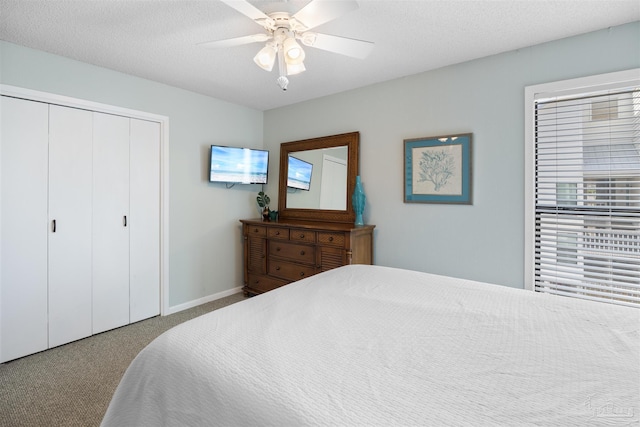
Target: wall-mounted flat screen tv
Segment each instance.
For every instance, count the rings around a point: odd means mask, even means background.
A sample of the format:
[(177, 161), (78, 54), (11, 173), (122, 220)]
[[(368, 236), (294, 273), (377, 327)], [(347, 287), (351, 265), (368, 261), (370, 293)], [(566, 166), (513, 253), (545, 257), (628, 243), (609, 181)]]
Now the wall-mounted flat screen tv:
[(210, 182), (240, 183), (243, 184), (266, 184), (268, 177), (268, 168), (269, 152), (266, 150), (262, 150), (246, 148), (212, 145), (210, 151), (210, 173), (209, 178)]
[(310, 187), (313, 165), (310, 163), (291, 156), (288, 156), (288, 168), (287, 187), (298, 189), (309, 191)]

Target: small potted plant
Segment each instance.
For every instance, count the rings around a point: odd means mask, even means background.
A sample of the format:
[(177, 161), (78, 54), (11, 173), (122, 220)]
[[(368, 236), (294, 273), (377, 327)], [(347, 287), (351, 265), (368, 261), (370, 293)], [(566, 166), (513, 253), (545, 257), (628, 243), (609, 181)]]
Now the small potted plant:
[(267, 195), (262, 191), (261, 190), (258, 194), (257, 198), (257, 202), (260, 208), (262, 208), (262, 215), (264, 220), (269, 220), (269, 214), (270, 210), (269, 207), (270, 199), (268, 195)]

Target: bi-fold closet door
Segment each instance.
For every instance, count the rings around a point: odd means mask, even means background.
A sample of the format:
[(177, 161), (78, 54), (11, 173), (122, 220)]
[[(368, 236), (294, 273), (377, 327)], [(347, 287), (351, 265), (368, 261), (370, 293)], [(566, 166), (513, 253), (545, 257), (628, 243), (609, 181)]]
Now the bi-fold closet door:
[(159, 223), (160, 128), (158, 123), (121, 116), (2, 96), (2, 144), (0, 148), (2, 197), (0, 231), (2, 242), (0, 254), (0, 310), (1, 320), (0, 363), (159, 314), (160, 283), (159, 260)]
[(129, 228), (131, 220), (129, 210), (129, 150), (130, 118), (93, 112), (93, 154), (92, 158), (93, 174), (93, 200), (92, 233), (93, 248), (92, 255), (92, 321), (93, 333), (98, 333), (129, 323)]
[(48, 323), (49, 347), (53, 347), (91, 335), (92, 327), (91, 317), (92, 309), (91, 299), (92, 291), (92, 128), (92, 112), (73, 108), (49, 105), (49, 137), (48, 216), (49, 222), (48, 245)]
[(92, 304), (93, 334), (98, 333), (159, 314), (160, 295), (159, 242), (160, 218), (159, 214), (160, 198), (159, 184), (160, 168), (160, 131), (158, 123), (132, 118), (93, 112), (93, 164), (92, 269), (93, 285)]
[(47, 104), (4, 97), (0, 98), (0, 296), (0, 363), (9, 360), (46, 349), (48, 345), (48, 292), (47, 288), (48, 234), (48, 112)]

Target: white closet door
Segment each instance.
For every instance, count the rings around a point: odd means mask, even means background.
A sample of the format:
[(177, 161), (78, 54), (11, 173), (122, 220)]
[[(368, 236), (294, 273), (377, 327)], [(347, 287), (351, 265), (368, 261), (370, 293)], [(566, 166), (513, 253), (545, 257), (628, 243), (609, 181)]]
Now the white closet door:
[(92, 262), (93, 292), (92, 298), (93, 334), (98, 333), (121, 326), (129, 323), (129, 190), (129, 118), (94, 112), (93, 119), (93, 252)]
[(131, 118), (130, 161), (130, 211), (131, 215), (130, 228), (130, 321), (134, 322), (157, 315), (160, 313), (160, 198), (160, 124)]
[(92, 147), (92, 113), (88, 111), (51, 105), (50, 110), (49, 145), (49, 218), (50, 222), (49, 237), (49, 346), (53, 347), (91, 335), (92, 309), (91, 286), (91, 231)]
[(43, 350), (48, 347), (47, 332), (47, 205), (48, 157), (48, 104), (11, 98), (2, 96), (0, 107), (0, 189), (0, 347), (0, 363)]

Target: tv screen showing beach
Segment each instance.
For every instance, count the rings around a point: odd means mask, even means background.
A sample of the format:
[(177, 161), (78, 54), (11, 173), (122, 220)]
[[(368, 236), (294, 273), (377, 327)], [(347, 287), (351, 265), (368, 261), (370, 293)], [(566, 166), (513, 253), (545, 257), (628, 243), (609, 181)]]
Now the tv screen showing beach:
[(267, 184), (269, 151), (244, 148), (218, 146), (211, 146), (210, 161), (210, 182), (221, 182), (251, 184)]
[(301, 160), (291, 156), (289, 156), (288, 163), (288, 170), (287, 187), (305, 190), (309, 191), (313, 166), (312, 164)]

